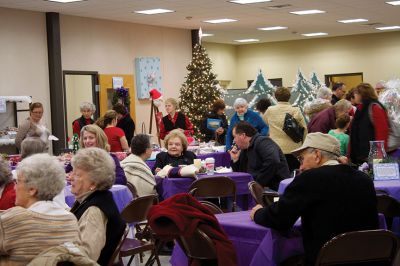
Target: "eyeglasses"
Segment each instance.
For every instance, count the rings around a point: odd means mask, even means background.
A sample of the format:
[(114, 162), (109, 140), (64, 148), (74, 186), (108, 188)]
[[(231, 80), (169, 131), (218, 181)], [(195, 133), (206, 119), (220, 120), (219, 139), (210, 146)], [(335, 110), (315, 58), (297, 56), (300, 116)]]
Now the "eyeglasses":
[(308, 149), (301, 154), (303, 155), (299, 155), (297, 158), (297, 159), (300, 163), (300, 165), (303, 163), (304, 159), (304, 155), (307, 154), (311, 153), (317, 150), (312, 148), (311, 148), (309, 149)]
[(43, 112), (41, 111), (35, 111), (30, 113), (37, 114), (43, 114)]

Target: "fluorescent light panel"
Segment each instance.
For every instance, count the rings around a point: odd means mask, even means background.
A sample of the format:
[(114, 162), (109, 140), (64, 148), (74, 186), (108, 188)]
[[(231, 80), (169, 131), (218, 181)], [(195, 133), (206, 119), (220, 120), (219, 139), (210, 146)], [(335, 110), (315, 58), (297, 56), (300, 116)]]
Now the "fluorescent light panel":
[(384, 27), (378, 27), (375, 29), (380, 30), (391, 30), (400, 29), (400, 26), (386, 26)]
[(337, 22), (348, 24), (349, 23), (355, 23), (366, 22), (369, 20), (365, 19), (359, 18), (358, 19), (354, 19), (342, 20), (338, 20)]
[(239, 4), (251, 4), (256, 3), (269, 2), (272, 0), (233, 0), (228, 2)]
[(134, 11), (134, 13), (150, 15), (166, 13), (176, 12), (172, 10), (158, 8), (158, 9), (143, 10), (139, 11)]
[(396, 6), (400, 5), (400, 1), (390, 1), (385, 3)]
[(326, 13), (326, 11), (318, 10), (304, 10), (300, 11), (296, 11), (290, 12), (288, 13), (299, 15), (306, 15), (317, 14)]
[(204, 22), (214, 24), (227, 23), (231, 22), (235, 22), (238, 20), (232, 19), (228, 19), (224, 18), (226, 19), (222, 19), (208, 20), (202, 22)]
[(201, 36), (203, 37), (214, 36), (214, 34), (208, 33), (203, 33)]
[(65, 3), (69, 3), (76, 2), (87, 1), (85, 0), (46, 0), (50, 2)]
[(269, 31), (279, 30), (288, 29), (288, 27), (278, 26), (274, 26), (272, 27), (268, 27), (258, 28), (258, 30)]
[(312, 33), (300, 34), (307, 37), (321, 36), (328, 35), (327, 33), (321, 32), (315, 32), (317, 33)]
[(243, 43), (248, 42), (257, 42), (260, 40), (258, 39), (243, 39), (239, 40), (235, 40), (233, 41)]

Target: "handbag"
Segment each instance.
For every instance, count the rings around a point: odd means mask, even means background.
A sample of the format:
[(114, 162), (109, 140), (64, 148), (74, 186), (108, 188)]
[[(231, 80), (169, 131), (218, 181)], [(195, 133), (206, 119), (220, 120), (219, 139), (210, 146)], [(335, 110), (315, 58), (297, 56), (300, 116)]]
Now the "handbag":
[(286, 113), (283, 126), (283, 130), (293, 141), (297, 143), (303, 141), (304, 131), (304, 127), (301, 126), (298, 122), (291, 114), (287, 113)]

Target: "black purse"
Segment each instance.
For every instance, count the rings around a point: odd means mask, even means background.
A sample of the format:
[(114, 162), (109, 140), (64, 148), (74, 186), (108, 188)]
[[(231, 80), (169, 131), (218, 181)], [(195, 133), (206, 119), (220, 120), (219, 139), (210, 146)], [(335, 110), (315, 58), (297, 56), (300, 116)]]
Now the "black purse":
[(283, 126), (283, 130), (293, 141), (297, 143), (303, 141), (304, 131), (304, 127), (302, 127), (292, 115), (288, 113), (286, 113)]

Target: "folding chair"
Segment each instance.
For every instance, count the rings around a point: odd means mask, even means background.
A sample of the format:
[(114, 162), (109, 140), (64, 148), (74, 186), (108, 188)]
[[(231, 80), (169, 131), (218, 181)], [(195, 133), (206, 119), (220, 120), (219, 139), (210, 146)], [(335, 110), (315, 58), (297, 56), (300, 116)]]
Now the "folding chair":
[(342, 234), (335, 237), (326, 243), (321, 249), (317, 258), (316, 266), (323, 266), (350, 263), (371, 263), (371, 265), (386, 265), (391, 266), (393, 263), (399, 248), (399, 242), (396, 237), (392, 232), (385, 230), (369, 230), (365, 231), (355, 231)]
[(234, 181), (230, 178), (225, 176), (215, 176), (213, 177), (208, 177), (199, 179), (193, 182), (190, 187), (189, 192), (192, 196), (200, 198), (214, 198), (227, 197), (232, 196), (233, 200), (232, 211), (235, 211), (236, 207), (236, 185)]
[(388, 230), (392, 229), (393, 218), (398, 217), (400, 217), (400, 202), (399, 202), (394, 198), (388, 195), (382, 195), (384, 194), (380, 195), (377, 195), (377, 208), (378, 212), (383, 214), (385, 217), (386, 222)]

